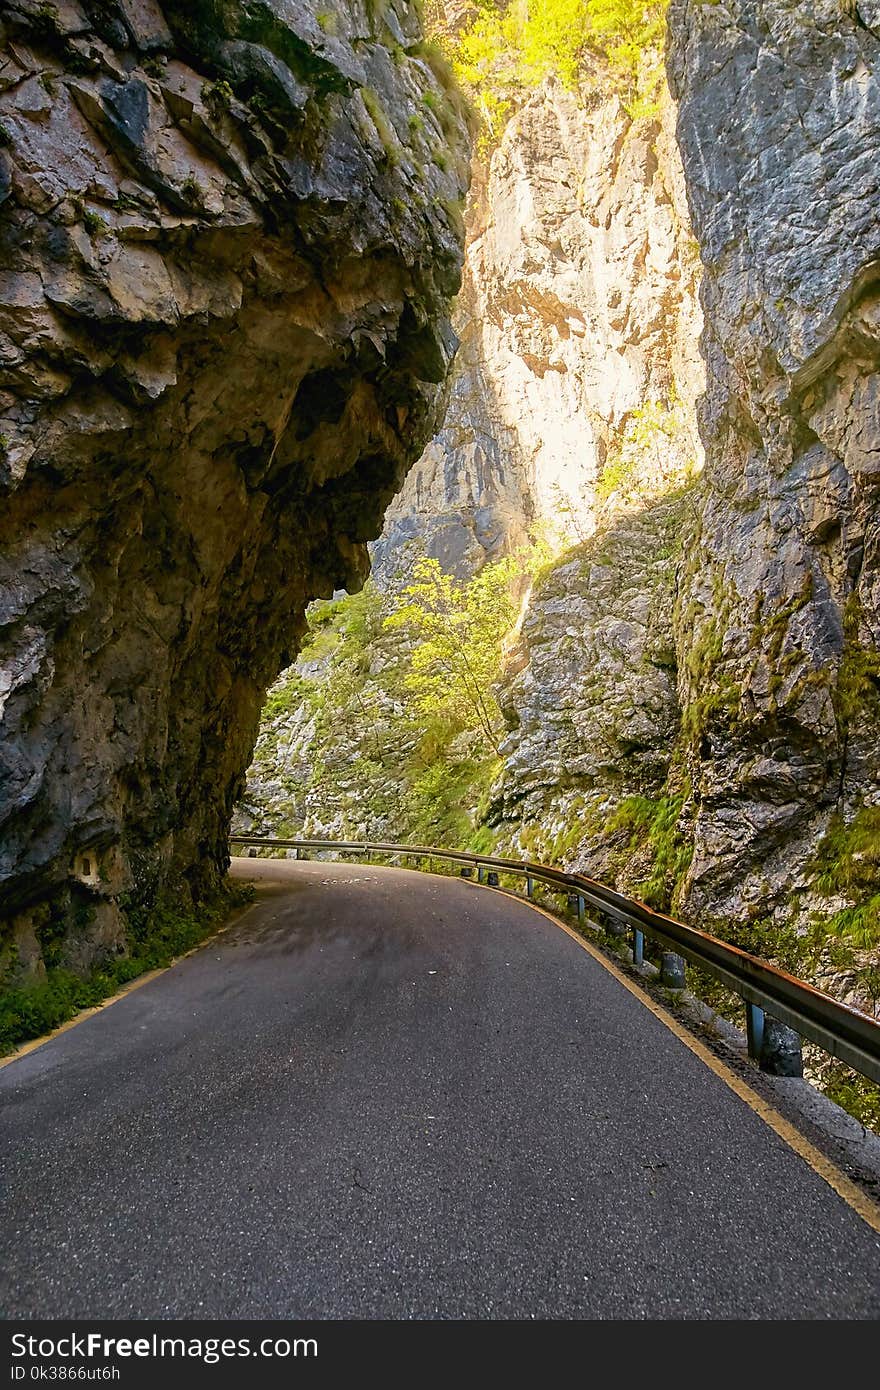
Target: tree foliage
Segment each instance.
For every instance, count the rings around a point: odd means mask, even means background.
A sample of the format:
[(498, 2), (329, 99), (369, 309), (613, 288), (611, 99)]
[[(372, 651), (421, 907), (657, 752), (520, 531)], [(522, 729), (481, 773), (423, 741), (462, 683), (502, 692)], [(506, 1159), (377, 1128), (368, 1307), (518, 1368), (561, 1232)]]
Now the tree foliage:
[(269, 695), (254, 764), (272, 791), (271, 829), (279, 833), (324, 831), (328, 822), (342, 835), (384, 837), (389, 822), (400, 837), (469, 847), (476, 833), (487, 836), (479, 808), (498, 772), (503, 723), (495, 691), (504, 667), (506, 646), (519, 613), (521, 596), (548, 563), (548, 543), (539, 540), (468, 578), (456, 578), (415, 548), (401, 558), (402, 570), (392, 588), (381, 592), (371, 579), (360, 593), (313, 604), (309, 613), (309, 631), (296, 667), (284, 674)]
[(598, 69), (609, 89), (620, 91), (635, 116), (650, 106), (661, 77), (667, 0), (477, 0), (470, 19), (463, 25), (450, 30), (438, 0), (427, 11), (428, 24), (450, 56), (456, 76), (469, 93), (490, 137), (498, 134), (516, 92), (536, 86), (548, 75), (555, 75), (568, 89), (575, 89), (586, 75)]
[(478, 729), (487, 743), (497, 754), (502, 720), (492, 688), (500, 673), (503, 642), (515, 618), (513, 586), (518, 570), (512, 557), (484, 567), (473, 579), (463, 583), (444, 571), (436, 559), (424, 557), (416, 562), (410, 582), (402, 590), (393, 612), (386, 618), (386, 628), (403, 632), (408, 646), (408, 668), (403, 679), (415, 712), (424, 719), (440, 719), (453, 730)]

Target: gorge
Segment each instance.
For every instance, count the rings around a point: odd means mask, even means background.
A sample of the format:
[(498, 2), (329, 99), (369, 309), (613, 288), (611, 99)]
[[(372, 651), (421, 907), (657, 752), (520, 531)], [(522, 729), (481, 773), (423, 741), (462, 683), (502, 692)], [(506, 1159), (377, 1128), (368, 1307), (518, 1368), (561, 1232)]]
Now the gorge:
[[(601, 69), (571, 94), (553, 77), (519, 99), (491, 149), (477, 156), (457, 328), (462, 339), (444, 428), (411, 472), (372, 551), (375, 591), (369, 604), (316, 611), (313, 641), (271, 702), (236, 824), (268, 833), (423, 839), (533, 857), (592, 874), (810, 977), (869, 1011), (877, 1009), (880, 836), (876, 437), (876, 177), (871, 156), (880, 112), (873, 49), (834, 5), (671, 5), (668, 82), (653, 110), (630, 112)], [(408, 696), (396, 636), (382, 625), (401, 603), (395, 569), (408, 546), (422, 547), (462, 581), (549, 529), (553, 550), (497, 657), (500, 756), (454, 726), (420, 744), (406, 715)]]
[[(468, 117), (443, 60), (406, 4), (28, 4), (5, 7), (7, 58), (0, 80), (2, 271), (3, 672), (0, 888), (9, 978), (38, 975), (55, 961), (78, 970), (125, 946), (129, 904), (158, 901), (169, 884), (197, 902), (223, 875), (230, 815), (241, 830), (440, 840), (542, 859), (587, 872), (812, 978), (869, 1011), (880, 1004), (880, 636), (877, 167), (880, 46), (831, 0), (677, 0), (640, 8), (637, 59), (595, 29), (577, 67), (498, 60), (492, 7), (429, 11), (426, 21), (482, 109), (468, 203)], [(413, 669), (412, 588), (443, 576), (483, 664), (488, 725)], [(267, 702), (246, 787), (264, 690), (285, 667)]]

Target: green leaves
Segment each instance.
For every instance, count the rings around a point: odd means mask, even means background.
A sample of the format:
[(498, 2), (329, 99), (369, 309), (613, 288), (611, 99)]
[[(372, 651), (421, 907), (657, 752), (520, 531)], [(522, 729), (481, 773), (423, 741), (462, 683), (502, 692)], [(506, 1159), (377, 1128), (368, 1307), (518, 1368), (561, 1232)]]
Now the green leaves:
[(449, 52), (455, 74), (482, 118), (484, 131), (490, 140), (499, 137), (516, 91), (534, 87), (553, 74), (569, 89), (575, 89), (591, 68), (602, 67), (608, 87), (621, 93), (634, 115), (649, 113), (661, 79), (667, 0), (511, 0), (507, 4), (478, 0), (466, 26), (448, 31), (440, 14), (432, 15), (434, 30)]
[(478, 728), (488, 746), (497, 752), (503, 722), (492, 688), (500, 673), (503, 641), (514, 621), (513, 584), (516, 566), (511, 558), (487, 566), (468, 582), (463, 582), (444, 572), (436, 559), (424, 557), (416, 561), (410, 583), (403, 589), (385, 624), (388, 629), (402, 631), (408, 643), (408, 669), (403, 680), (406, 690), (411, 694), (413, 707), (423, 718), (441, 718), (453, 729)]
[(269, 788), (272, 824), (310, 832), (315, 816), (346, 834), (386, 838), (388, 824), (399, 838), (468, 846), (482, 815), (481, 803), (501, 769), (497, 750), (505, 728), (495, 692), (524, 595), (550, 557), (548, 543), (537, 542), (465, 579), (457, 578), (414, 546), (403, 555), (394, 588), (383, 592), (369, 579), (360, 593), (314, 604), (308, 613), (309, 631), (297, 667), (287, 672), (269, 694), (254, 765)]

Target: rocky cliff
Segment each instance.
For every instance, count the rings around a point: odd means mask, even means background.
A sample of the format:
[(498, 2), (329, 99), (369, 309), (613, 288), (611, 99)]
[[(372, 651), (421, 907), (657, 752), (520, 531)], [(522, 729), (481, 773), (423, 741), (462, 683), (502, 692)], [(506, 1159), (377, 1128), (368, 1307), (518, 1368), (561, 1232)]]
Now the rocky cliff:
[(878, 283), (875, 149), (880, 118), (879, 43), (832, 4), (742, 3), (719, 5), (671, 4), (669, 66), (691, 221), (701, 251), (706, 389), (697, 406), (707, 463), (699, 484), (660, 504), (648, 501), (631, 517), (594, 514), (602, 533), (537, 592), (523, 626), (520, 666), (505, 699), (513, 727), (493, 815), (503, 839), (588, 870), (825, 983), (867, 1008), (880, 1003), (880, 612), (878, 608)]
[(17, 0), (2, 7), (0, 74), (0, 455), (0, 904), (6, 965), (39, 970), (42, 944), (61, 941), (60, 959), (81, 967), (102, 950), (125, 949), (121, 902), (147, 903), (170, 881), (197, 896), (223, 872), (229, 814), (249, 760), (265, 686), (295, 652), (309, 599), (361, 583), (385, 507), (433, 430), (454, 343), (446, 312), (459, 281), (467, 138), (460, 109), (407, 4), (272, 3), (65, 0), (49, 5)]
[[(762, 918), (767, 927), (822, 912), (866, 943), (880, 938), (880, 532), (880, 375), (880, 304), (876, 154), (880, 125), (880, 43), (829, 0), (804, 7), (798, 0), (729, 0), (717, 7), (671, 0), (669, 72), (679, 107), (678, 132), (695, 231), (701, 246), (708, 388), (700, 409), (708, 462), (698, 539), (683, 570), (678, 622), (682, 704), (689, 715), (688, 755), (694, 790), (694, 858), (682, 896), (690, 916), (705, 920)], [(868, 22), (880, 20), (880, 5), (865, 0), (861, 12)]]
[(414, 536), (449, 567), (465, 571), (517, 544), (536, 528), (550, 534), (557, 549), (591, 534), (613, 488), (599, 481), (635, 413), (647, 406), (676, 407), (685, 435), (661, 465), (671, 474), (700, 454), (693, 408), (704, 381), (697, 343), (701, 325), (696, 293), (698, 250), (690, 231), (671, 102), (664, 96), (653, 115), (633, 121), (619, 97), (601, 95), (602, 80), (577, 96), (551, 78), (510, 119), (496, 149), (477, 168), (467, 215), (467, 254), (455, 325), (461, 340), (445, 427), (430, 445), (389, 510), (383, 537), (373, 548), (374, 571), (381, 584), (401, 546)]
[[(498, 392), (516, 435), (532, 517), (541, 518), (563, 553), (532, 592), (506, 674), (503, 703), (510, 730), (502, 749), (505, 763), (487, 815), (503, 848), (589, 866), (596, 875), (615, 876), (632, 886), (645, 878), (639, 854), (621, 854), (615, 818), (626, 797), (656, 795), (665, 784), (679, 723), (672, 616), (676, 569), (693, 500), (684, 496), (703, 466), (695, 406), (705, 381), (699, 353), (699, 258), (690, 227), (670, 99), (664, 91), (654, 113), (633, 121), (619, 100), (583, 93), (579, 102), (556, 88), (530, 102), (511, 125), (493, 166), (495, 258), (479, 257), (480, 277), (511, 317), (494, 308), (484, 339), (488, 359), (497, 363)], [(506, 288), (514, 265), (517, 298)]]

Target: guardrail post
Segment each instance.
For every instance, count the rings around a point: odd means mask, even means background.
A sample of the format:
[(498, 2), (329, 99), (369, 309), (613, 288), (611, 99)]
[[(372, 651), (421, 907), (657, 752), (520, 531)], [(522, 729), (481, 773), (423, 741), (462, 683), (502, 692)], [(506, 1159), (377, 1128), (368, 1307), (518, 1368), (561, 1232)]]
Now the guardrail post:
[(526, 893), (528, 898), (533, 898), (534, 894), (534, 881), (531, 876), (527, 876), (526, 881)]
[(586, 904), (585, 899), (582, 895), (578, 895), (577, 900), (577, 913), (578, 921), (581, 925), (584, 922), (586, 913)]
[(760, 1062), (763, 1043), (765, 1020), (764, 1010), (747, 1000), (745, 1004), (748, 1053), (749, 1057), (756, 1061)]
[(644, 962), (644, 933), (637, 928), (633, 930), (633, 964), (640, 967)]
[(482, 864), (478, 864), (477, 869), (477, 873), (478, 883), (484, 883), (484, 870)]
[(795, 1031), (772, 1016), (765, 1013), (763, 1035), (759, 1058), (760, 1069), (768, 1074), (785, 1077), (803, 1077), (802, 1040)]
[(251, 858), (255, 858), (258, 856), (258, 852), (257, 847), (253, 846), (249, 846), (247, 853), (247, 857)]
[(460, 869), (460, 875), (462, 878), (469, 879), (473, 876), (473, 867), (465, 866)]
[(663, 952), (661, 958), (660, 983), (669, 989), (684, 989), (686, 982), (686, 968), (684, 958), (673, 952)]
[(497, 871), (489, 870), (486, 877), (487, 886), (495, 887), (499, 887), (499, 877)]

